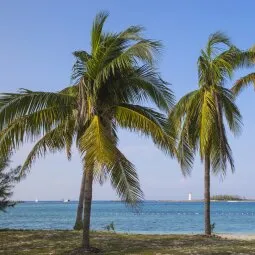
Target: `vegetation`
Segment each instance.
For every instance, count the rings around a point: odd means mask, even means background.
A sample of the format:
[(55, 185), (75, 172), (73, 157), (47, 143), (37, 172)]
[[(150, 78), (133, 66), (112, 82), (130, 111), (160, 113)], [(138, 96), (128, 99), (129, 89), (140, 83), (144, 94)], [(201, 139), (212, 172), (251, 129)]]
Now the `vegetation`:
[(20, 168), (21, 167), (18, 167), (14, 169), (8, 169), (10, 166), (10, 160), (7, 158), (0, 158), (0, 212), (3, 211), (8, 207), (16, 205), (15, 204), (15, 202), (9, 200), (12, 194), (12, 189), (14, 185), (14, 183), (18, 180), (18, 176)]
[(111, 231), (115, 232), (115, 227), (114, 222), (111, 222), (111, 223), (105, 226), (105, 228), (107, 231)]
[[(255, 242), (253, 241), (229, 240), (217, 237), (208, 238), (201, 235), (140, 235), (118, 234), (107, 232), (91, 232), (92, 245), (98, 247), (102, 251), (98, 254), (121, 254), (137, 254), (142, 255), (169, 254), (173, 255), (196, 254), (213, 254), (217, 255), (228, 254), (251, 254), (255, 253)], [(0, 254), (5, 254), (20, 255), (24, 254), (29, 255), (39, 254), (74, 255), (81, 255), (77, 249), (82, 233), (77, 231), (54, 231), (0, 231)], [(86, 254), (93, 254), (91, 253), (83, 253)]]
[(0, 102), (0, 151), (4, 155), (11, 151), (16, 151), (25, 142), (29, 139), (37, 142), (29, 154), (22, 167), (21, 172), (25, 173), (29, 170), (37, 157), (44, 156), (48, 152), (55, 152), (65, 149), (69, 158), (71, 157), (71, 149), (73, 141), (75, 141), (83, 162), (84, 178), (84, 188), (80, 189), (84, 195), (83, 250), (90, 250), (89, 233), (93, 180), (102, 183), (109, 176), (112, 185), (122, 199), (133, 206), (143, 199), (143, 195), (135, 167), (118, 148), (117, 128), (123, 128), (150, 137), (158, 147), (170, 155), (174, 155), (174, 138), (166, 120), (165, 115), (143, 105), (151, 102), (161, 111), (166, 113), (171, 109), (174, 99), (171, 91), (154, 68), (155, 57), (160, 50), (161, 46), (159, 42), (142, 37), (143, 28), (134, 25), (119, 33), (108, 33), (103, 31), (103, 27), (108, 15), (100, 12), (96, 17), (92, 27), (91, 36), (91, 52), (79, 51), (73, 52), (76, 59), (72, 73), (73, 85), (58, 92), (48, 92), (32, 91), (24, 89), (17, 93), (6, 93), (1, 95)]
[(212, 223), (211, 226), (211, 234), (212, 232), (213, 234), (216, 227), (216, 223)]
[(241, 201), (248, 200), (244, 197), (241, 197), (237, 195), (215, 195), (211, 197), (211, 200), (227, 201)]
[(204, 185), (205, 231), (205, 235), (211, 235), (210, 208), (210, 173), (226, 175), (227, 163), (229, 163), (231, 170), (234, 171), (234, 162), (231, 149), (227, 139), (225, 123), (227, 124), (231, 132), (235, 135), (239, 133), (241, 125), (241, 115), (236, 105), (231, 91), (223, 87), (227, 80), (231, 78), (234, 70), (239, 65), (241, 57), (241, 52), (235, 47), (231, 43), (228, 37), (218, 32), (211, 35), (205, 48), (198, 59), (198, 74), (199, 80), (198, 89), (189, 93), (180, 99), (174, 108), (171, 114), (170, 119), (176, 127), (179, 133), (178, 152), (178, 158), (182, 169), (189, 171), (192, 167), (195, 153), (198, 149), (202, 161), (204, 164)]
[[(236, 95), (237, 95), (248, 85), (253, 84), (253, 85), (255, 89), (255, 74), (254, 72), (249, 74), (245, 76), (244, 76), (237, 80), (232, 89), (233, 93)], [(255, 46), (253, 46), (250, 50), (245, 53), (245, 57), (247, 61), (246, 65), (250, 65), (254, 66), (255, 62)]]

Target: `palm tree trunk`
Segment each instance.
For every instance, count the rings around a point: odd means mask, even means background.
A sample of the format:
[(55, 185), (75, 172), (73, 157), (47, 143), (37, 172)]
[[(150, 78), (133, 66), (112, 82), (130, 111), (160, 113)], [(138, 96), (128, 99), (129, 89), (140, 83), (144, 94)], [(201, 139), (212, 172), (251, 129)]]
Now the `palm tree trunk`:
[(207, 155), (205, 155), (204, 168), (204, 207), (204, 211), (205, 229), (205, 235), (211, 235), (211, 230), (210, 211), (210, 157)]
[(84, 209), (83, 232), (83, 242), (82, 244), (84, 249), (86, 250), (90, 250), (90, 238), (89, 234), (90, 230), (90, 222), (91, 212), (92, 194), (93, 176), (93, 172), (91, 168), (87, 168), (85, 171), (85, 192)]
[(83, 227), (83, 218), (82, 220), (83, 212), (84, 200), (85, 192), (84, 187), (85, 189), (85, 170), (84, 168), (83, 172), (81, 185), (80, 190), (79, 200), (78, 205), (76, 219), (74, 227), (75, 230), (81, 230)]

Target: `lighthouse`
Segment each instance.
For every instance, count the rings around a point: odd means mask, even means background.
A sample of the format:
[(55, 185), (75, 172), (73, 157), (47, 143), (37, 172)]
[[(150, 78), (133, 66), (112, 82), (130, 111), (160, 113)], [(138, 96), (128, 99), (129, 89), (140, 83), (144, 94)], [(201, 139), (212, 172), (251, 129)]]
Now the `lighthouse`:
[(192, 199), (192, 194), (190, 192), (188, 195), (188, 200), (191, 201)]

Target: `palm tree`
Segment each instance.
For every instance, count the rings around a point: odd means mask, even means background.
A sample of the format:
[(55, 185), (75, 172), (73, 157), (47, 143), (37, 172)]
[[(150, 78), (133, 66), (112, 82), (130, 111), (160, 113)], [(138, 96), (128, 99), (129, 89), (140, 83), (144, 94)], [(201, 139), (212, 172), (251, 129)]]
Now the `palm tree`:
[[(244, 76), (237, 80), (232, 88), (233, 93), (236, 95), (237, 95), (248, 85), (253, 84), (253, 85), (255, 89), (255, 74), (254, 72)], [(255, 62), (255, 46), (252, 47), (252, 48), (242, 54), (245, 61), (246, 66), (254, 66)]]
[(158, 147), (173, 156), (174, 139), (164, 115), (141, 104), (152, 102), (160, 111), (167, 112), (173, 105), (174, 98), (171, 91), (155, 70), (154, 66), (155, 58), (161, 47), (159, 42), (143, 38), (141, 34), (143, 27), (133, 26), (119, 33), (107, 33), (102, 30), (108, 15), (100, 12), (96, 17), (92, 27), (91, 36), (91, 52), (79, 51), (74, 52), (76, 59), (73, 69), (73, 85), (58, 92), (36, 92), (24, 89), (17, 93), (6, 93), (1, 95), (0, 102), (0, 151), (4, 155), (10, 150), (16, 150), (29, 139), (37, 141), (22, 167), (22, 173), (26, 173), (37, 157), (46, 155), (47, 151), (54, 152), (65, 149), (70, 159), (71, 149), (74, 140), (82, 158), (84, 175), (84, 202), (83, 249), (90, 250), (89, 236), (93, 181), (103, 182), (108, 175), (112, 185), (116, 190), (121, 199), (132, 205), (136, 205), (143, 197), (135, 167), (118, 148), (118, 140), (117, 131), (120, 127), (150, 137)]
[(198, 150), (202, 161), (204, 164), (204, 200), (205, 232), (206, 235), (211, 235), (210, 208), (210, 171), (216, 174), (226, 175), (227, 163), (229, 163), (231, 170), (234, 171), (234, 163), (230, 146), (227, 139), (225, 123), (227, 123), (229, 128), (232, 133), (236, 134), (240, 131), (241, 121), (241, 116), (239, 111), (234, 102), (234, 98), (230, 90), (223, 87), (227, 79), (231, 78), (233, 71), (238, 65), (238, 58), (240, 51), (231, 44), (229, 38), (219, 32), (211, 35), (205, 48), (198, 59), (198, 89), (191, 92), (181, 98), (174, 108), (170, 116), (170, 120), (175, 124), (179, 139), (177, 148), (178, 159), (183, 170), (189, 171), (192, 167), (196, 151)]

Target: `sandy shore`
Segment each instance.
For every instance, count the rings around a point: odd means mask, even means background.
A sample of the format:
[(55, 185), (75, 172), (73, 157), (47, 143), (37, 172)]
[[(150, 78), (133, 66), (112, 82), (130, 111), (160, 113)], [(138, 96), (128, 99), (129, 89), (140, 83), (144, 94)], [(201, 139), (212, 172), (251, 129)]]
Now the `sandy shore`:
[(255, 234), (216, 234), (219, 236), (223, 238), (229, 239), (244, 240), (255, 240)]

